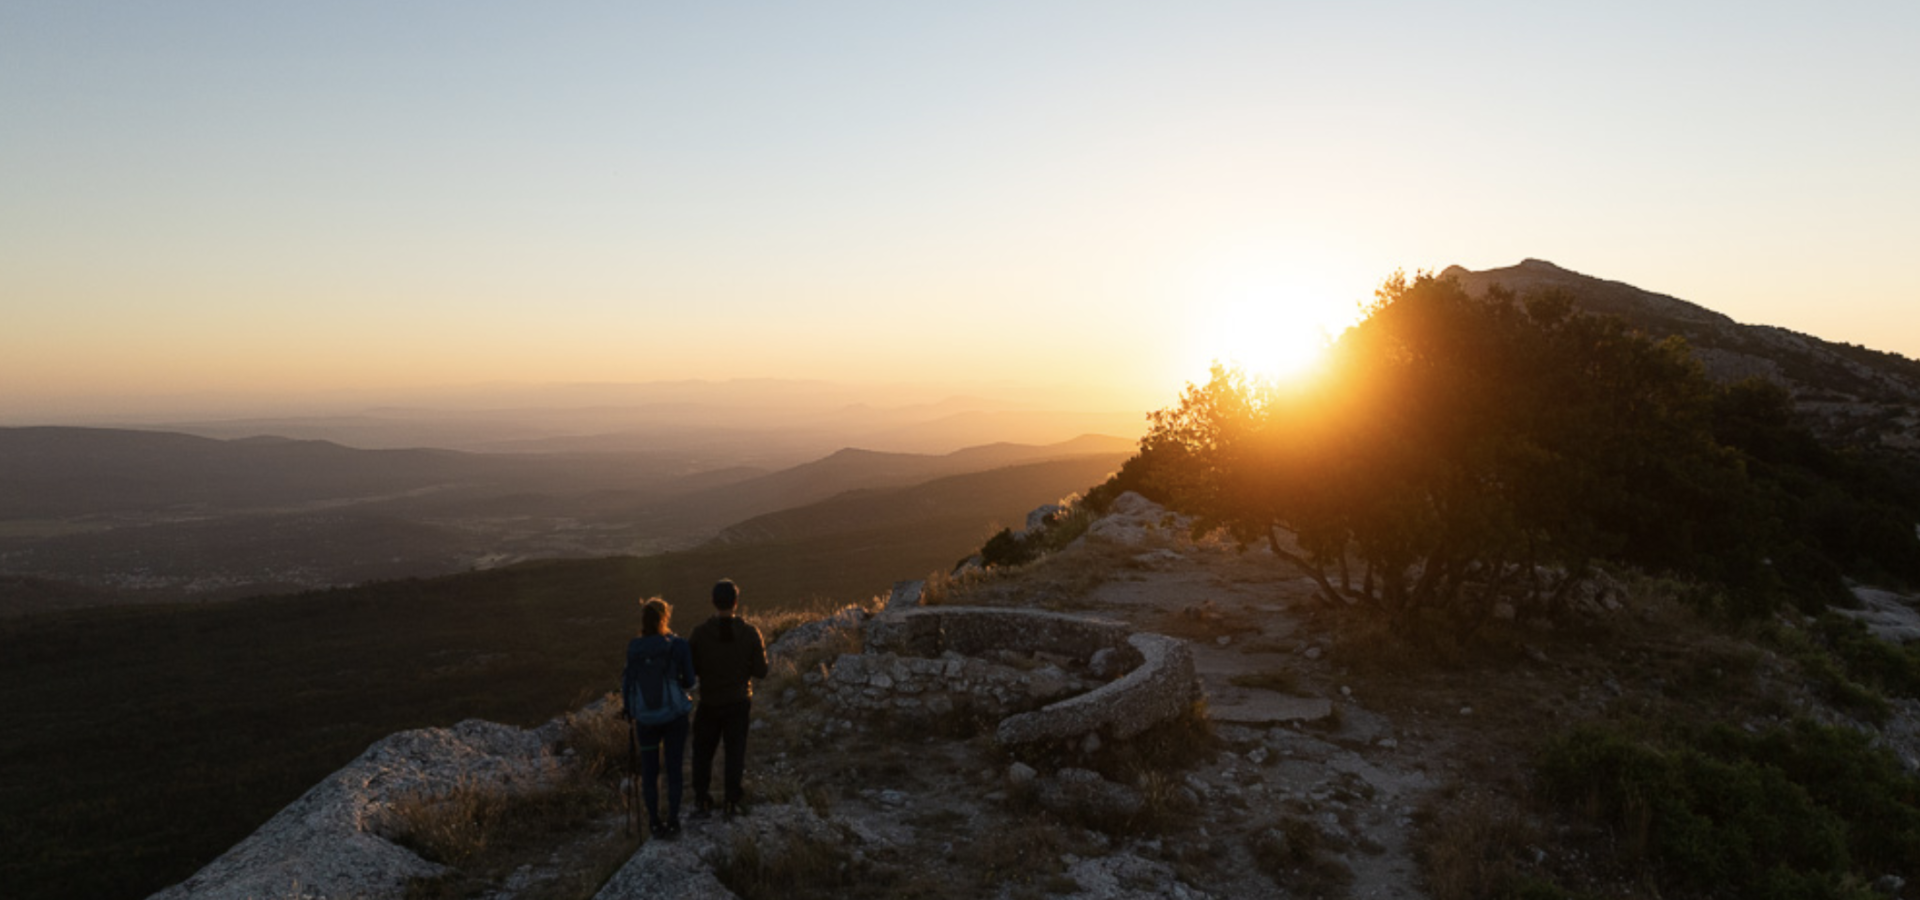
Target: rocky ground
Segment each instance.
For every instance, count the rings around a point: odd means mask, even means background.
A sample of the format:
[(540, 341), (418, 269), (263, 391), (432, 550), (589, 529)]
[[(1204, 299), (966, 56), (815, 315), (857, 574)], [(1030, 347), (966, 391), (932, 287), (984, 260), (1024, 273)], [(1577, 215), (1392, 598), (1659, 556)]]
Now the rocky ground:
[[(929, 602), (1039, 608), (1113, 620), (1186, 641), (1205, 696), (1196, 716), (1118, 745), (1036, 754), (1002, 749), (979, 723), (960, 721), (911, 726), (854, 716), (822, 700), (818, 672), (841, 652), (858, 651), (861, 611), (846, 611), (799, 649), (785, 641), (756, 701), (746, 817), (692, 819), (678, 840), (647, 840), (595, 895), (603, 900), (649, 897), (1195, 898), (1199, 897), (1465, 897), (1488, 866), (1537, 873), (1597, 897), (1647, 896), (1652, 888), (1613, 861), (1610, 836), (1533, 802), (1528, 773), (1540, 742), (1578, 722), (1641, 715), (1730, 715), (1758, 729), (1797, 715), (1843, 720), (1817, 701), (1792, 664), (1751, 643), (1714, 634), (1653, 585), (1615, 586), (1588, 597), (1582, 616), (1550, 626), (1515, 623), (1492, 614), (1472, 656), (1447, 643), (1391, 640), (1357, 608), (1328, 609), (1313, 597), (1311, 584), (1269, 553), (1187, 538), (1179, 522), (1148, 506), (1095, 523), (1086, 538), (1036, 564), (933, 584)], [(579, 843), (608, 840), (619, 820), (605, 819), (548, 849), (480, 894), (489, 897), (561, 896), (554, 885), (578, 881)], [(1920, 766), (1920, 708), (1907, 701), (1883, 733), (1911, 768)], [(1872, 611), (1896, 628), (1914, 625), (1912, 600), (1876, 595)]]
[[(1035, 566), (963, 579), (935, 599), (948, 603), (1039, 607), (1116, 620), (1186, 640), (1204, 688), (1205, 731), (1177, 736), (1174, 751), (1133, 757), (1097, 775), (1065, 763), (1028, 765), (984, 741), (910, 736), (832, 715), (794, 686), (766, 699), (755, 752), (766, 754), (765, 779), (806, 788), (811, 802), (774, 805), (748, 822), (700, 822), (678, 844), (645, 846), (600, 897), (660, 896), (661, 881), (681, 874), (726, 897), (705, 861), (728, 856), (733, 846), (777, 840), (769, 833), (819, 832), (820, 840), (843, 849), (815, 896), (1184, 897), (1424, 897), (1453, 894), (1487, 864), (1536, 871), (1601, 896), (1646, 896), (1635, 872), (1612, 869), (1606, 836), (1532, 805), (1527, 774), (1540, 741), (1578, 722), (1687, 708), (1753, 709), (1749, 725), (1763, 728), (1797, 712), (1834, 720), (1784, 659), (1713, 632), (1651, 587), (1610, 586), (1587, 597), (1581, 617), (1552, 627), (1494, 621), (1484, 659), (1389, 643), (1353, 610), (1327, 610), (1313, 597), (1312, 584), (1269, 553), (1185, 538), (1183, 524), (1149, 508), (1096, 524), (1089, 537)], [(1148, 812), (1133, 816), (1096, 813), (1103, 795), (1074, 790), (1075, 778), (1136, 793)], [(1912, 728), (1920, 713), (1910, 702), (1886, 732), (1911, 767), (1920, 763)], [(1882, 597), (1876, 614), (1912, 625), (1912, 603)], [(1020, 835), (1018, 852), (992, 845)], [(1726, 683), (1736, 669), (1751, 681)]]

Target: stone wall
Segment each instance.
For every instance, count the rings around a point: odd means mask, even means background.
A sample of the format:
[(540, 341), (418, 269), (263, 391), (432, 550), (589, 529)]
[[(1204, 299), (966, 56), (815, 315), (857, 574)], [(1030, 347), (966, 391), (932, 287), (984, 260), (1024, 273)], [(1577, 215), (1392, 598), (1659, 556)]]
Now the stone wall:
[(1124, 739), (1187, 712), (1198, 691), (1191, 658), (1183, 643), (1165, 636), (1133, 633), (1120, 623), (1034, 610), (960, 607), (922, 607), (876, 617), (865, 624), (865, 654), (843, 654), (828, 673), (813, 678), (833, 706), (854, 714), (884, 713), (910, 720), (932, 720), (955, 716), (1000, 719), (995, 735), (1003, 745), (1074, 739), (1090, 734)]
[(937, 657), (911, 657), (894, 654), (847, 654), (840, 657), (822, 683), (828, 702), (845, 711), (867, 714), (884, 713), (909, 720), (945, 717), (956, 713), (998, 719), (1019, 712), (1037, 709), (1051, 702), (1094, 688), (1095, 683), (1050, 663), (1029, 669), (950, 651)]
[(1189, 710), (1199, 691), (1191, 656), (1182, 641), (1156, 634), (1134, 634), (1127, 639), (1143, 661), (1123, 676), (1092, 691), (1063, 700), (1036, 711), (1015, 715), (1000, 722), (995, 738), (1004, 745), (1066, 740), (1089, 734), (1102, 734), (1109, 738), (1128, 738), (1163, 722), (1173, 720)]

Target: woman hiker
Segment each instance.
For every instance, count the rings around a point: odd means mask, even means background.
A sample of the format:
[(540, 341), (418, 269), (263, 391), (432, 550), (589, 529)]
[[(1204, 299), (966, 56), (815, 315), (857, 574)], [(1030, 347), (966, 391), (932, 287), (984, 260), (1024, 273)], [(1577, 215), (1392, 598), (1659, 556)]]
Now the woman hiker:
[[(652, 836), (669, 839), (679, 836), (681, 827), (679, 814), (683, 795), (683, 760), (689, 733), (690, 692), (697, 682), (689, 643), (670, 631), (671, 606), (657, 596), (643, 602), (641, 635), (628, 642), (622, 696), (626, 714), (631, 720), (641, 760), (641, 785)], [(660, 816), (658, 783), (664, 757), (669, 811), (664, 822)]]

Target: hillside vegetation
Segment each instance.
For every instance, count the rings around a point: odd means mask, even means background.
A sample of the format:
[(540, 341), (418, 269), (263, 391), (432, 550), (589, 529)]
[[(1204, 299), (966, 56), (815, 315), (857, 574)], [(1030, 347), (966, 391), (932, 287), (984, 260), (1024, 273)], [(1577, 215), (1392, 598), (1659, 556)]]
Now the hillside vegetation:
[(1178, 406), (1158, 413), (1128, 479), (1182, 510), (1295, 561), (1331, 604), (1355, 599), (1380, 607), (1413, 628), (1438, 616), (1475, 624), (1497, 602), (1525, 616), (1554, 614), (1598, 564), (1617, 564), (1700, 579), (1717, 611), (1739, 617), (1763, 616), (1787, 601), (1814, 612), (1831, 602), (1849, 603), (1843, 575), (1899, 584), (1920, 581), (1920, 491), (1874, 457), (1845, 456), (1821, 445), (1795, 420), (1786, 392), (1765, 380), (1713, 383), (1680, 338), (1657, 341), (1614, 317), (1579, 314), (1564, 295), (1545, 294), (1520, 302), (1497, 288), (1484, 299), (1470, 297), (1455, 278), (1389, 280), (1365, 320), (1340, 338), (1321, 377), (1302, 384), (1256, 384), (1217, 366), (1208, 384), (1189, 387)]
[[(1426, 873), (1440, 897), (1586, 897), (1650, 891), (1662, 897), (1861, 897), (1898, 892), (1920, 858), (1920, 781), (1887, 744), (1909, 742), (1920, 697), (1920, 645), (1894, 646), (1828, 608), (1859, 606), (1849, 584), (1920, 584), (1920, 495), (1903, 460), (1879, 447), (1821, 443), (1786, 388), (1770, 380), (1713, 381), (1682, 337), (1657, 339), (1616, 316), (1582, 312), (1566, 293), (1547, 291), (1521, 299), (1495, 285), (1474, 298), (1455, 276), (1390, 279), (1363, 321), (1340, 339), (1321, 378), (1298, 385), (1254, 383), (1224, 368), (1155, 416), (1141, 453), (1095, 499), (1133, 487), (1195, 517), (1195, 535), (1220, 527), (1307, 574), (1348, 665), (1393, 673), (1365, 691), (1421, 695), (1415, 683), (1478, 665), (1517, 666), (1532, 687), (1552, 687), (1577, 647), (1549, 635), (1582, 622), (1574, 600), (1589, 605), (1607, 571), (1641, 584), (1623, 597), (1650, 621), (1675, 599), (1697, 617), (1655, 629), (1612, 625), (1598, 633), (1600, 658), (1643, 659), (1660, 667), (1636, 689), (1610, 674), (1603, 686), (1618, 699), (1540, 732), (1541, 718), (1494, 738), (1530, 776), (1494, 789), (1503, 811), (1441, 808)], [(1665, 306), (1673, 321), (1719, 322), (1704, 310)], [(1539, 698), (1513, 696), (1554, 720), (1566, 713)], [(1515, 840), (1547, 849), (1529, 863), (1512, 852)], [(1480, 678), (1481, 691), (1505, 691), (1498, 681)]]
[(1614, 317), (1658, 340), (1671, 336), (1683, 338), (1710, 377), (1726, 385), (1756, 376), (1785, 389), (1791, 396), (1803, 422), (1825, 443), (1891, 454), (1909, 465), (1920, 464), (1920, 361), (1857, 345), (1836, 343), (1774, 326), (1738, 323), (1728, 317), (1677, 298), (1573, 272), (1544, 261), (1530, 259), (1514, 266), (1475, 272), (1457, 266), (1446, 269), (1441, 277), (1457, 281), (1471, 296), (1484, 297), (1497, 290), (1521, 298), (1558, 294), (1586, 312)]

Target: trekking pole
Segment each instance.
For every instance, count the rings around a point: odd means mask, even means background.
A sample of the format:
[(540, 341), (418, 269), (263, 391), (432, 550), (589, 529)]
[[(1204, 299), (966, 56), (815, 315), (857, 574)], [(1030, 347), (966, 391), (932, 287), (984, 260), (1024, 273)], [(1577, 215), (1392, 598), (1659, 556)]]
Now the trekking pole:
[(628, 837), (634, 837), (639, 833), (640, 827), (639, 769), (638, 754), (637, 723), (628, 720), (629, 744), (627, 789), (624, 793), (627, 809), (626, 823)]

